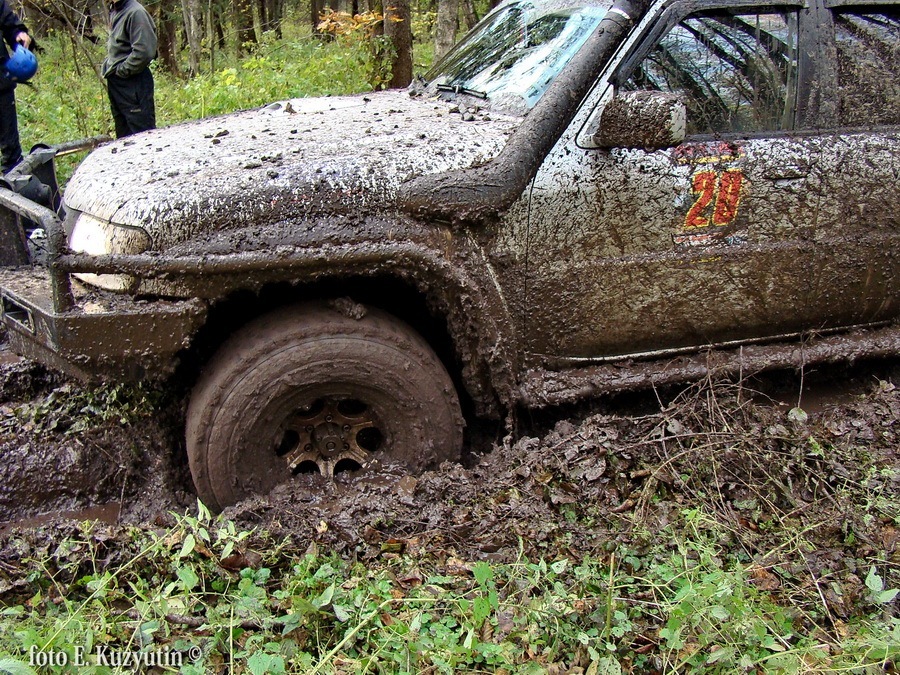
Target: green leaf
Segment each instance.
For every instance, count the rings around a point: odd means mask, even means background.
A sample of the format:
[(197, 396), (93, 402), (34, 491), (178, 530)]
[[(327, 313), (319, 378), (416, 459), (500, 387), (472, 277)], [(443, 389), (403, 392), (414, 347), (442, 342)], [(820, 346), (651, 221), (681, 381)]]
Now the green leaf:
[(24, 663), (9, 657), (0, 658), (0, 674), (7, 675), (36, 675), (36, 671)]
[(319, 596), (312, 600), (312, 605), (318, 609), (330, 603), (336, 590), (336, 586), (333, 582), (329, 587), (324, 590)]
[(720, 620), (726, 620), (730, 618), (730, 615), (726, 608), (720, 605), (715, 605), (710, 608), (710, 612), (713, 617)]
[(900, 593), (900, 589), (893, 588), (895, 589), (889, 589), (876, 594), (876, 599), (878, 603), (885, 604), (890, 602)]
[(568, 563), (568, 559), (563, 559), (558, 561), (551, 564), (550, 568), (553, 572), (557, 574), (561, 574), (566, 568)]
[(292, 601), (292, 606), (295, 613), (299, 613), (303, 615), (314, 614), (318, 611), (318, 608), (308, 600), (306, 598), (295, 596)]
[(865, 585), (874, 593), (880, 593), (884, 587), (883, 581), (877, 573), (876, 568), (873, 564), (865, 580)]
[(192, 568), (188, 567), (182, 567), (177, 570), (177, 575), (182, 584), (184, 591), (190, 591), (196, 587), (199, 582), (199, 578)]
[(299, 613), (299, 612), (281, 616), (274, 619), (274, 623), (279, 623), (283, 625), (282, 631), (282, 635), (286, 635), (300, 626), (304, 620), (305, 613)]
[(179, 558), (183, 558), (191, 554), (195, 547), (196, 543), (194, 536), (192, 534), (188, 534), (185, 538), (182, 548), (178, 556)]
[(608, 656), (602, 658), (595, 662), (596, 664), (596, 671), (597, 675), (622, 675), (621, 665), (617, 659), (613, 657)]
[(342, 623), (347, 621), (351, 618), (351, 614), (348, 608), (337, 604), (333, 604), (332, 609), (337, 620)]
[(473, 602), (473, 606), (472, 610), (473, 614), (473, 622), (476, 626), (480, 627), (483, 622), (491, 615), (491, 607), (489, 599), (484, 597), (476, 597)]
[(490, 566), (490, 565), (482, 561), (477, 563), (473, 567), (473, 574), (477, 583), (482, 586), (485, 586), (487, 582), (493, 579), (493, 571)]
[(270, 654), (263, 652), (257, 652), (247, 659), (247, 667), (253, 675), (276, 675), (285, 673), (285, 663), (284, 658), (278, 655)]
[(715, 663), (728, 656), (731, 654), (731, 649), (722, 647), (715, 651), (710, 654), (706, 661), (707, 664)]

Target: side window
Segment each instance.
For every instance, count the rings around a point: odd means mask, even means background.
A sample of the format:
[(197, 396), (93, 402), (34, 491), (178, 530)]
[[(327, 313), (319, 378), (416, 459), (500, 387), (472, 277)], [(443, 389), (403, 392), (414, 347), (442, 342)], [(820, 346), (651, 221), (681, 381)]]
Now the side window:
[(847, 126), (900, 125), (900, 11), (896, 8), (842, 8), (834, 17), (838, 65), (838, 94), (840, 106), (839, 123)]
[(769, 10), (751, 13), (720, 12), (689, 15), (669, 31), (643, 60), (623, 85), (624, 90), (655, 90), (682, 95), (688, 112), (687, 129), (688, 135), (739, 132), (758, 132), (788, 130), (793, 127), (796, 104), (798, 32), (796, 12)]

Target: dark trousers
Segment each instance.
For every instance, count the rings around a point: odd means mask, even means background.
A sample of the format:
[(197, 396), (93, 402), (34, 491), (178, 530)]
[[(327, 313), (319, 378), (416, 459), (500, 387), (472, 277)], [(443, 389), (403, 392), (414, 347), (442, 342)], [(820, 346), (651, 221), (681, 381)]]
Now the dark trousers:
[(107, 77), (108, 93), (115, 126), (116, 136), (119, 138), (156, 127), (154, 96), (154, 84), (152, 74), (148, 68), (130, 78), (121, 78), (113, 74)]
[(14, 88), (0, 90), (0, 154), (2, 154), (2, 173), (6, 173), (23, 159), (18, 130)]

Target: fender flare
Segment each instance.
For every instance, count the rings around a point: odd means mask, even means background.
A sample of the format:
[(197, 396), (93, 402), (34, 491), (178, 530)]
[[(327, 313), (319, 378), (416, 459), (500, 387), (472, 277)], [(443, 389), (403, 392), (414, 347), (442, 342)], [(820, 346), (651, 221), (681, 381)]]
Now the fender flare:
[(513, 409), (519, 398), (517, 382), (519, 371), (517, 340), (509, 309), (490, 263), (481, 246), (467, 232), (426, 224), (403, 215), (389, 218), (372, 216), (353, 221), (335, 216), (282, 222), (265, 228), (254, 227), (205, 235), (201, 241), (185, 242), (164, 253), (96, 256), (72, 253), (61, 257), (58, 264), (63, 271), (100, 274), (127, 274), (141, 279), (141, 291), (165, 296), (165, 287), (177, 288), (179, 296), (201, 298), (213, 303), (239, 290), (259, 291), (269, 283), (287, 282), (296, 283), (353, 277), (392, 276), (412, 286), (424, 297), (430, 311), (445, 318), (450, 337), (462, 367), (461, 378), (479, 416), (497, 418)]

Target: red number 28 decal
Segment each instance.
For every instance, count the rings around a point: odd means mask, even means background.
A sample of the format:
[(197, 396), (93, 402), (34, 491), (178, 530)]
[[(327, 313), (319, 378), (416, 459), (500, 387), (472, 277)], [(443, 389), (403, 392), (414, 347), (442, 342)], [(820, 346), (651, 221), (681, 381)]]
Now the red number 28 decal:
[[(692, 194), (697, 196), (686, 216), (684, 228), (698, 228), (711, 226), (724, 226), (729, 224), (735, 219), (741, 196), (741, 189), (744, 176), (740, 169), (728, 169), (720, 173), (713, 171), (701, 171), (694, 174), (692, 180)], [(712, 213), (708, 213), (709, 206), (714, 201)]]

